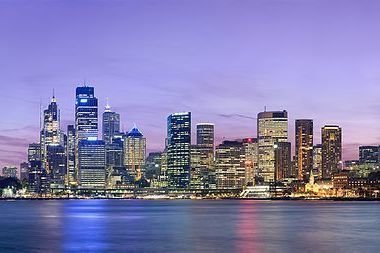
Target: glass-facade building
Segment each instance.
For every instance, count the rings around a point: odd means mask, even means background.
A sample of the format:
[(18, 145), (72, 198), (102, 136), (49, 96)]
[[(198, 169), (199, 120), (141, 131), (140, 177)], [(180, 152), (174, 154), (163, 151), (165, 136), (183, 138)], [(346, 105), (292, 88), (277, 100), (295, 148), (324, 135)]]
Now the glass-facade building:
[(102, 137), (106, 144), (108, 144), (112, 143), (112, 141), (115, 135), (119, 134), (120, 130), (120, 114), (117, 113), (112, 111), (110, 107), (107, 103), (107, 105), (104, 112), (102, 116)]
[(191, 112), (183, 112), (181, 113), (174, 113), (170, 115), (167, 119), (167, 165), (168, 187), (173, 188), (188, 188), (190, 184), (191, 156), (190, 154), (191, 150)]
[(133, 127), (126, 135), (124, 142), (124, 165), (127, 169), (128, 173), (137, 180), (138, 180), (143, 176), (146, 156), (146, 139), (141, 132), (137, 127)]
[(79, 144), (78, 152), (79, 172), (79, 183), (81, 188), (105, 188), (106, 172), (106, 154), (105, 145), (104, 141), (98, 140), (82, 140)]
[(322, 178), (327, 179), (331, 178), (333, 174), (339, 172), (342, 167), (342, 132), (340, 126), (331, 125), (327, 125), (322, 128)]
[(300, 180), (308, 181), (310, 173), (313, 168), (313, 120), (309, 119), (299, 119), (295, 121), (295, 150), (297, 162), (297, 170), (298, 168), (297, 178)]
[(266, 182), (273, 182), (275, 179), (275, 143), (280, 142), (287, 142), (288, 138), (288, 116), (287, 111), (266, 111), (258, 114), (257, 121), (258, 154), (258, 173), (262, 179)]

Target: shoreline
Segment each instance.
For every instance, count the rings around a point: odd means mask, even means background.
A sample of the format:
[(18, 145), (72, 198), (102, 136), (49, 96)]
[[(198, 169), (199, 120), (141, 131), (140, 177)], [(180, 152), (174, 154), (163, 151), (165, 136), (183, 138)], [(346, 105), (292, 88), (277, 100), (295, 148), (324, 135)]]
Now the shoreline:
[(375, 202), (380, 201), (380, 198), (344, 198), (340, 197), (324, 198), (195, 198), (197, 199), (191, 198), (121, 198), (99, 197), (95, 198), (65, 197), (61, 198), (55, 197), (56, 198), (50, 197), (52, 198), (42, 197), (37, 197), (33, 198), (29, 197), (30, 198), (0, 198), (0, 201), (11, 201), (34, 200), (38, 201), (45, 200), (49, 201), (50, 200), (64, 200), (62, 201), (71, 200), (132, 200), (155, 201), (166, 201), (181, 200), (204, 201), (214, 200), (217, 201), (223, 200), (240, 201), (250, 200), (261, 201), (305, 201), (309, 202), (324, 201), (328, 201), (335, 202), (333, 201), (350, 202)]

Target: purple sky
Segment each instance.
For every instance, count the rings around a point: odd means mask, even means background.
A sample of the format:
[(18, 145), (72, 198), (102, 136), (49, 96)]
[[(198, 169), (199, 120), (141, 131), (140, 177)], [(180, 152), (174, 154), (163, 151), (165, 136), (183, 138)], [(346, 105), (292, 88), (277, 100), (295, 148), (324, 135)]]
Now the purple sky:
[(46, 106), (54, 88), (59, 104), (64, 127), (73, 121), (75, 87), (86, 79), (89, 85), (94, 86), (102, 111), (107, 96), (113, 109), (121, 113), (123, 126), (127, 131), (135, 122), (146, 136), (149, 150), (161, 150), (166, 134), (166, 116), (172, 112), (190, 110), (193, 114), (193, 123), (205, 121), (216, 123), (217, 141), (256, 135), (256, 114), (266, 106), (270, 110), (289, 110), (290, 140), (294, 142), (294, 118), (314, 118), (316, 144), (320, 142), (320, 127), (325, 124), (338, 124), (343, 127), (344, 159), (356, 158), (358, 144), (379, 144), (380, 40), (380, 1), (352, 0), (285, 0), (209, 1), (205, 0), (115, 1), (24, 1), (1, 0), (0, 5), (0, 111), (0, 166), (16, 164), (26, 159), (27, 144), (38, 140), (39, 128), (39, 102)]

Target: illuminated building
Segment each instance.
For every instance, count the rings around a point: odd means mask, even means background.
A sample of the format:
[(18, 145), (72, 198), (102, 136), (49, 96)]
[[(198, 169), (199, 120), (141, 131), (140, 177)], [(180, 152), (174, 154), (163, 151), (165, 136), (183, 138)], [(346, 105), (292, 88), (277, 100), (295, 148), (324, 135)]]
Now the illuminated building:
[(76, 137), (75, 130), (75, 126), (73, 125), (68, 125), (67, 128), (67, 143), (66, 147), (67, 161), (67, 183), (70, 187), (76, 185), (77, 185), (77, 181), (78, 173), (76, 170), (75, 161), (76, 161), (75, 156), (75, 135)]
[(245, 184), (246, 173), (245, 168), (245, 150), (242, 142), (234, 141), (225, 141), (216, 147), (215, 154), (216, 183), (217, 188), (222, 189), (242, 188)]
[(106, 176), (108, 185), (110, 185), (110, 180), (113, 181), (110, 177), (111, 175), (115, 177), (115, 176), (120, 178), (119, 182), (124, 182), (121, 178), (122, 175), (118, 175), (117, 171), (120, 171), (126, 174), (126, 170), (124, 166), (123, 167), (124, 159), (124, 140), (121, 135), (120, 138), (113, 138), (111, 142), (112, 143), (105, 144), (106, 156)]
[(79, 160), (78, 150), (80, 141), (90, 139), (98, 139), (98, 100), (94, 94), (94, 88), (86, 86), (76, 87), (76, 94), (75, 117), (75, 160), (76, 158), (75, 164), (77, 173), (79, 173)]
[(332, 175), (332, 180), (333, 188), (336, 189), (344, 189), (348, 187), (349, 183), (349, 178), (347, 173), (336, 173)]
[(31, 160), (29, 164), (29, 168), (28, 187), (28, 191), (32, 193), (38, 193), (36, 194), (46, 193), (48, 188), (47, 178), (47, 174), (45, 169), (42, 166), (42, 162), (38, 160)]
[(151, 152), (146, 159), (145, 166), (145, 175), (147, 179), (159, 180), (158, 179), (161, 173), (162, 163), (162, 152)]
[(289, 142), (278, 142), (274, 144), (275, 150), (275, 181), (279, 181), (285, 178), (287, 178), (291, 176), (292, 165), (291, 160), (291, 143)]
[(288, 116), (286, 111), (279, 111), (269, 112), (265, 111), (258, 114), (257, 120), (258, 152), (258, 171), (259, 175), (263, 178), (264, 182), (271, 182), (275, 180), (275, 143), (280, 142), (287, 142), (288, 134)]
[(190, 167), (191, 158), (190, 154), (191, 150), (191, 112), (184, 112), (182, 113), (174, 113), (169, 116), (167, 120), (167, 166), (168, 186), (171, 188), (188, 188), (190, 183), (190, 175), (191, 165)]
[(257, 139), (255, 138), (244, 138), (242, 142), (243, 142), (244, 151), (245, 155), (246, 183), (246, 185), (254, 185), (255, 181), (255, 178), (257, 170), (257, 166), (258, 146)]
[(295, 121), (295, 142), (297, 165), (298, 170), (297, 177), (300, 180), (308, 181), (308, 176), (313, 168), (313, 121), (309, 119), (300, 119)]
[(379, 146), (360, 146), (359, 149), (359, 160), (361, 164), (366, 163), (378, 163), (379, 161)]
[(66, 154), (65, 147), (64, 147), (60, 145), (49, 145), (47, 148), (47, 156), (46, 163), (47, 165), (46, 170), (49, 171), (49, 179), (50, 187), (53, 188), (64, 188), (67, 170), (67, 158)]
[(79, 182), (81, 188), (105, 188), (106, 166), (106, 160), (105, 145), (104, 141), (98, 140), (93, 139), (85, 140), (81, 140), (79, 144), (78, 150)]
[(143, 175), (143, 171), (145, 163), (146, 155), (146, 139), (137, 127), (135, 126), (128, 132), (125, 138), (124, 143), (124, 166), (126, 166), (128, 173), (133, 176), (135, 180), (139, 180)]
[(197, 144), (191, 146), (191, 184), (191, 188), (202, 189), (209, 188), (209, 178), (215, 174), (214, 165), (214, 124), (208, 123), (199, 123), (196, 125), (197, 133)]
[(322, 177), (322, 145), (320, 144), (318, 144), (313, 147), (313, 174), (319, 179), (323, 178)]
[(28, 149), (28, 162), (35, 161), (41, 161), (41, 145), (38, 143), (31, 143), (33, 144), (29, 144)]
[(342, 166), (341, 162), (342, 156), (342, 132), (339, 126), (329, 125), (322, 127), (322, 178), (325, 179), (331, 178), (332, 175), (340, 170)]
[(112, 141), (115, 135), (119, 134), (120, 130), (120, 114), (113, 112), (107, 102), (104, 113), (103, 112), (102, 128), (102, 132), (103, 140), (104, 140), (106, 144), (112, 143)]
[(29, 168), (29, 164), (26, 162), (24, 162), (20, 164), (20, 181), (25, 181), (25, 180), (27, 181), (28, 180)]
[(61, 142), (60, 119), (60, 113), (57, 104), (56, 98), (53, 96), (50, 103), (48, 107), (43, 113), (43, 125), (40, 136), (41, 150), (41, 158), (42, 164), (47, 170), (47, 150), (49, 145), (59, 145)]
[(17, 178), (17, 168), (15, 167), (4, 167), (2, 170), (2, 176), (4, 177), (8, 177)]

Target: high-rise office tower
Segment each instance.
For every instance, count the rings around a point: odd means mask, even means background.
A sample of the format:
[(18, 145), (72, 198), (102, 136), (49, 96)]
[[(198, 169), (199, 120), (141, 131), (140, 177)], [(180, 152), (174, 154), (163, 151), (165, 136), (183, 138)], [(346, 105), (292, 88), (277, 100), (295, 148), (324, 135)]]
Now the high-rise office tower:
[(234, 141), (225, 141), (216, 147), (215, 154), (216, 181), (216, 185), (218, 189), (238, 188), (242, 188), (245, 184), (246, 180), (245, 163), (245, 150), (242, 142)]
[(289, 142), (278, 142), (276, 143), (275, 144), (275, 180), (277, 181), (290, 177), (292, 173), (291, 152), (291, 143)]
[(105, 145), (104, 141), (98, 140), (82, 140), (79, 144), (78, 151), (79, 183), (81, 188), (105, 188), (106, 170), (106, 158)]
[(296, 154), (298, 173), (298, 179), (301, 180), (308, 181), (308, 176), (313, 167), (313, 120), (309, 119), (299, 119), (295, 121), (295, 142)]
[(280, 142), (287, 142), (288, 136), (288, 118), (287, 111), (266, 111), (258, 114), (257, 121), (258, 150), (258, 171), (259, 175), (263, 178), (264, 182), (271, 182), (275, 180), (275, 143)]
[(46, 171), (42, 166), (42, 162), (39, 160), (31, 160), (29, 163), (29, 171), (28, 184), (28, 188), (29, 192), (35, 193), (37, 194), (46, 193), (48, 188), (47, 177)]
[(106, 144), (112, 143), (112, 141), (115, 135), (117, 135), (120, 131), (120, 114), (117, 113), (112, 111), (107, 100), (107, 106), (106, 104), (105, 110), (103, 114), (102, 125), (102, 137)]
[(322, 145), (320, 144), (318, 144), (313, 147), (313, 175), (317, 177), (318, 179), (322, 178)]
[(33, 144), (29, 144), (28, 149), (28, 162), (35, 161), (41, 161), (41, 145), (38, 143), (31, 143)]
[(67, 167), (67, 159), (65, 147), (60, 145), (49, 145), (47, 148), (47, 160), (46, 158), (47, 164), (47, 171), (49, 171), (49, 179), (51, 189), (56, 188), (64, 188), (66, 179)]
[(55, 96), (53, 96), (50, 103), (47, 108), (43, 113), (43, 122), (42, 129), (40, 134), (41, 152), (41, 156), (42, 164), (47, 170), (47, 150), (49, 145), (59, 145), (61, 141), (60, 120), (60, 114)]
[(75, 172), (79, 173), (79, 148), (81, 140), (97, 140), (98, 136), (98, 100), (95, 96), (93, 87), (84, 86), (76, 88), (76, 95), (75, 118)]
[(198, 123), (196, 126), (197, 134), (197, 138), (196, 142), (199, 147), (204, 148), (208, 148), (208, 149), (213, 151), (214, 147), (214, 124), (210, 123)]
[(75, 160), (75, 135), (76, 137), (75, 130), (75, 126), (73, 125), (68, 125), (67, 128), (67, 143), (66, 147), (67, 161), (67, 185), (70, 187), (77, 185), (77, 173), (75, 165), (76, 158)]
[(82, 87), (76, 87), (76, 96), (75, 119), (76, 140), (78, 144), (79, 141), (88, 139), (89, 138), (98, 138), (98, 100), (95, 96), (93, 87), (84, 86)]
[(245, 152), (245, 157), (246, 177), (246, 185), (253, 185), (255, 182), (255, 178), (257, 170), (257, 166), (258, 148), (257, 138), (244, 138), (243, 140), (243, 144)]
[(368, 163), (378, 163), (379, 161), (379, 146), (360, 146), (359, 149), (359, 161), (361, 164)]
[(191, 188), (195, 188), (200, 189), (209, 188), (209, 182), (211, 177), (214, 177), (215, 173), (214, 164), (214, 124), (208, 123), (198, 123), (196, 126), (197, 133), (196, 144), (191, 146), (191, 174)]
[(324, 179), (331, 178), (333, 174), (337, 172), (341, 169), (342, 149), (342, 131), (339, 126), (331, 125), (327, 125), (322, 128), (322, 176)]
[(191, 149), (191, 112), (184, 112), (182, 113), (174, 113), (170, 115), (167, 120), (167, 164), (168, 186), (172, 188), (185, 188), (189, 187), (190, 181), (190, 174), (191, 164), (190, 166), (191, 159), (190, 155)]
[(135, 126), (128, 132), (124, 141), (124, 166), (126, 166), (128, 173), (136, 179), (134, 180), (139, 180), (143, 175), (143, 171), (145, 163), (146, 155), (146, 139), (137, 127)]

